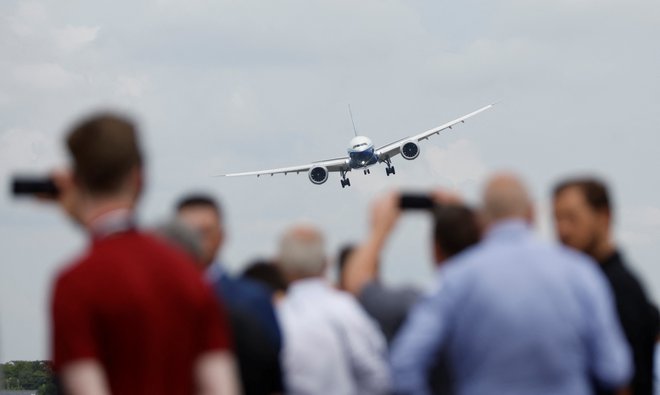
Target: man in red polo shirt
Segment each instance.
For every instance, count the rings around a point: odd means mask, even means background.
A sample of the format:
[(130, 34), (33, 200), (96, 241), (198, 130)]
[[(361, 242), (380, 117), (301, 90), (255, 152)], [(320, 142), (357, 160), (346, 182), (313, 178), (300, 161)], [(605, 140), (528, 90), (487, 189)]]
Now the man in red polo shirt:
[(66, 392), (70, 394), (236, 394), (238, 390), (233, 356), (231, 352), (227, 322), (212, 293), (195, 267), (183, 253), (136, 229), (134, 223), (134, 209), (143, 185), (142, 158), (135, 129), (131, 123), (115, 115), (99, 115), (81, 122), (68, 136), (67, 145), (73, 160), (73, 172), (56, 174), (55, 181), (60, 191), (59, 203), (71, 218), (83, 228), (90, 238), (90, 246), (75, 262), (60, 273), (56, 280), (52, 302), (52, 339), (54, 367)]

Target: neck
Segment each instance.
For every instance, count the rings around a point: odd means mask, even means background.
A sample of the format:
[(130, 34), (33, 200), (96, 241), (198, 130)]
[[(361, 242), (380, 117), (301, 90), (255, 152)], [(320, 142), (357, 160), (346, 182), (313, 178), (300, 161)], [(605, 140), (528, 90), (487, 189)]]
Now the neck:
[(601, 242), (596, 244), (590, 253), (590, 254), (595, 260), (599, 262), (603, 262), (611, 256), (614, 252), (616, 248), (613, 242), (609, 236)]
[(295, 273), (297, 274), (290, 274), (286, 277), (289, 283), (293, 283), (298, 281), (314, 279), (318, 279), (322, 278), (318, 275), (313, 275), (301, 274)]
[(134, 210), (135, 201), (127, 197), (119, 196), (121, 197), (103, 198), (92, 198), (84, 205), (81, 215), (82, 225), (90, 232), (94, 222), (107, 213), (118, 210), (126, 210), (132, 213)]

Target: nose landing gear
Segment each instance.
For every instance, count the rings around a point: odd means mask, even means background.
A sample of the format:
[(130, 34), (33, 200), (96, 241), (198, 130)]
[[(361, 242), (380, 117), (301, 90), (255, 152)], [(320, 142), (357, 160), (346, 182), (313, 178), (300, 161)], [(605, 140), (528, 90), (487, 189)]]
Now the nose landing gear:
[(365, 175), (370, 174), (370, 170), (369, 169), (365, 169), (364, 172)]

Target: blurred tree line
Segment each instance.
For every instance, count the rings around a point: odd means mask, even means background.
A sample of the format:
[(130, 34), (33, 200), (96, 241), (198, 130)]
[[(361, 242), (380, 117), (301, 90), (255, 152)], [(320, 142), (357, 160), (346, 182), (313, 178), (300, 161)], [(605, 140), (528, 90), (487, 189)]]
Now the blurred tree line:
[(4, 364), (0, 364), (2, 368), (2, 375), (4, 379), (4, 385), (7, 390), (38, 390), (38, 395), (57, 395), (57, 390), (53, 378), (50, 362), (46, 361), (11, 361)]

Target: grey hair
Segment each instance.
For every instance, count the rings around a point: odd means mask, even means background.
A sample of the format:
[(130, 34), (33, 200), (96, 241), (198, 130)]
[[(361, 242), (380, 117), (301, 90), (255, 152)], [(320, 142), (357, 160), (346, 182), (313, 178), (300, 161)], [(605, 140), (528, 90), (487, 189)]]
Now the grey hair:
[(197, 262), (201, 262), (203, 255), (203, 248), (198, 234), (183, 223), (175, 219), (171, 219), (156, 225), (153, 229), (153, 233), (157, 236), (161, 237), (171, 244), (181, 249), (188, 254)]
[(321, 275), (325, 267), (326, 261), (324, 241), (320, 233), (313, 228), (300, 226), (291, 230), (284, 235), (280, 242), (278, 263), (282, 269), (292, 274), (303, 276), (316, 276)]

